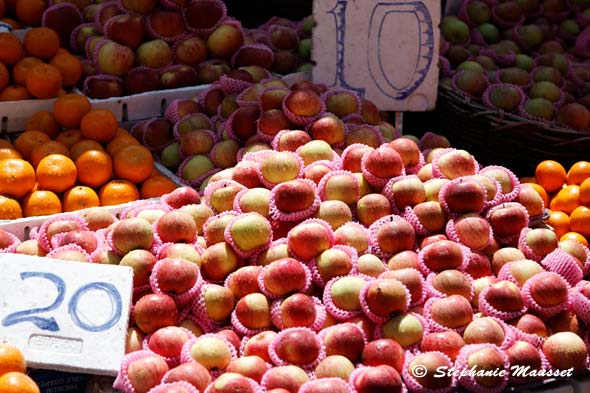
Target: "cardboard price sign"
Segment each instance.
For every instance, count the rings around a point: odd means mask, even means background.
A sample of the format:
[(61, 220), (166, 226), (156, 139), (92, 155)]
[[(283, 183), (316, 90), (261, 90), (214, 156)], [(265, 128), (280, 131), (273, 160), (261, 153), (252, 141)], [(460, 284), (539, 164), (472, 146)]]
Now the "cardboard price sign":
[(29, 367), (35, 368), (89, 373), (103, 375), (116, 375), (124, 354), (132, 291), (132, 269), (127, 267), (64, 261), (16, 254), (0, 254), (0, 269), (3, 273), (0, 278), (0, 339), (17, 346), (23, 351)]
[(373, 102), (382, 110), (405, 111), (421, 111), (434, 109), (436, 101), (439, 71), (438, 67), (440, 10), (440, 0), (411, 1), (339, 0), (315, 0), (313, 13), (316, 24), (313, 31), (313, 47), (312, 58), (316, 63), (313, 69), (313, 81), (324, 83), (331, 87), (338, 87), (353, 90)]

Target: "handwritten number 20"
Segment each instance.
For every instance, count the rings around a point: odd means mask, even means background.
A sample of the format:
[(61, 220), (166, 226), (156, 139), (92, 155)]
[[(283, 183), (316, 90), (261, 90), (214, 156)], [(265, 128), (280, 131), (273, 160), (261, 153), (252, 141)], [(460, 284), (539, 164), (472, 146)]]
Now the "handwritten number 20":
[[(72, 296), (69, 303), (68, 310), (71, 318), (77, 326), (87, 331), (96, 332), (107, 330), (116, 324), (121, 317), (122, 307), (122, 301), (119, 293), (115, 286), (109, 283), (103, 282), (93, 282), (80, 287)], [(46, 279), (50, 281), (56, 286), (57, 292), (57, 296), (53, 303), (46, 307), (36, 308), (15, 312), (6, 316), (2, 321), (2, 326), (9, 326), (25, 322), (31, 322), (41, 330), (52, 331), (60, 331), (59, 326), (54, 317), (40, 317), (32, 314), (35, 314), (54, 310), (60, 306), (63, 301), (65, 296), (66, 286), (65, 282), (58, 276), (52, 273), (46, 272), (22, 272), (20, 276), (22, 280), (33, 277), (38, 277)], [(111, 316), (108, 321), (100, 325), (94, 325), (83, 321), (80, 317), (78, 309), (78, 304), (81, 296), (90, 290), (101, 290), (107, 293), (114, 305), (114, 309)]]

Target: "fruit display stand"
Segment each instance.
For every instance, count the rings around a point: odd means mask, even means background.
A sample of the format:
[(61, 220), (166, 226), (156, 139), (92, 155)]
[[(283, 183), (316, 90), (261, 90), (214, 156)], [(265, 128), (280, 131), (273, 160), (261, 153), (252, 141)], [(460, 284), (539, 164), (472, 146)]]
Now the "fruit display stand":
[(588, 109), (588, 41), (590, 34), (587, 5), (563, 1), (556, 1), (498, 4), (488, 5), (484, 2), (474, 0), (448, 1), (446, 14), (441, 23), (440, 69), (441, 75), (436, 116), (442, 133), (456, 146), (462, 146), (478, 155), (484, 164), (495, 163), (508, 166), (524, 177), (533, 172), (535, 164), (546, 159), (559, 161), (568, 166), (587, 157), (587, 152), (590, 147), (590, 113)]

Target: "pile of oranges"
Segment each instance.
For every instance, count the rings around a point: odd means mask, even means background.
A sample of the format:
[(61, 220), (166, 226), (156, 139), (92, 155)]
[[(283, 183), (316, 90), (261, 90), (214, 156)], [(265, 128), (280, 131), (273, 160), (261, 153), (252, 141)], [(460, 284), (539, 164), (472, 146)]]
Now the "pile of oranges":
[(82, 64), (79, 59), (71, 54), (65, 49), (60, 47), (60, 40), (58, 35), (54, 30), (44, 27), (36, 27), (27, 31), (22, 42), (12, 33), (0, 32), (0, 101), (10, 101), (25, 100), (33, 98), (47, 99), (56, 97), (75, 85), (81, 79), (83, 71)]
[(0, 343), (0, 392), (5, 393), (39, 393), (40, 389), (33, 379), (26, 375), (26, 361), (21, 351), (15, 346), (5, 343)]
[(558, 162), (553, 160), (544, 160), (537, 165), (534, 178), (521, 179), (534, 187), (543, 199), (550, 212), (549, 217), (546, 223), (553, 228), (558, 237), (562, 239), (571, 238), (579, 241), (587, 246), (590, 239), (590, 161), (579, 161), (575, 163), (568, 169)]
[(92, 109), (88, 98), (77, 94), (66, 94), (56, 98), (53, 111), (40, 111), (31, 117), (24, 132), (15, 139), (13, 144), (5, 140), (0, 141), (0, 219), (13, 219), (23, 217), (45, 215), (77, 210), (90, 207), (115, 205), (140, 199), (158, 197), (176, 188), (174, 183), (155, 169), (152, 153), (124, 129), (119, 126), (112, 112), (102, 109)]

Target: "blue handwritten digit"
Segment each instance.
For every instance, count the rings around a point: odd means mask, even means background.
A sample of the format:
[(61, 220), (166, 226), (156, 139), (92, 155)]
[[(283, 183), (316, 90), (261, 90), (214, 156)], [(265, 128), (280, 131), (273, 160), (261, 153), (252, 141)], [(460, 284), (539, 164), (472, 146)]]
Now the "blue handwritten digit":
[(37, 277), (46, 279), (54, 283), (58, 291), (56, 299), (54, 300), (52, 304), (46, 307), (29, 309), (20, 311), (7, 315), (2, 321), (2, 326), (9, 326), (25, 322), (30, 322), (42, 330), (51, 331), (59, 331), (59, 325), (53, 317), (45, 318), (36, 316), (32, 316), (32, 314), (40, 313), (50, 311), (56, 309), (63, 302), (66, 290), (65, 282), (58, 276), (52, 273), (44, 272), (22, 272), (20, 275), (22, 280), (33, 277)]
[[(92, 282), (81, 287), (76, 291), (70, 300), (68, 309), (71, 318), (80, 328), (92, 332), (97, 332), (107, 330), (116, 324), (121, 317), (122, 309), (122, 300), (118, 290), (114, 285), (104, 282)], [(78, 304), (81, 296), (92, 290), (103, 290), (108, 294), (111, 301), (111, 306), (115, 306), (109, 320), (101, 325), (94, 325), (81, 320), (78, 314)]]
[(335, 80), (328, 86), (331, 87), (338, 85), (347, 89), (355, 91), (359, 96), (364, 97), (365, 88), (356, 88), (347, 83), (345, 76), (345, 52), (346, 48), (345, 44), (346, 34), (346, 13), (348, 2), (347, 0), (341, 0), (336, 3), (333, 9), (326, 13), (333, 15), (336, 29), (336, 39), (337, 45), (336, 60), (336, 71)]

